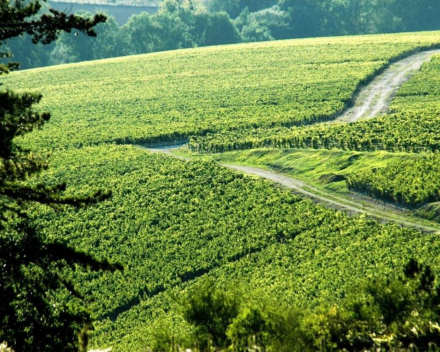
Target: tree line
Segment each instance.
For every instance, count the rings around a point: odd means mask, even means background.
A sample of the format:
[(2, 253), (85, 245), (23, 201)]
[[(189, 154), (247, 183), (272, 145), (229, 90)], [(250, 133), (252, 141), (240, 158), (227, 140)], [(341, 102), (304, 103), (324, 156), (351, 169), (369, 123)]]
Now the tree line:
[[(27, 68), (153, 52), (213, 45), (308, 37), (383, 33), (431, 30), (440, 29), (440, 3), (435, 0), (404, 1), (390, 0), (378, 1), (356, 0), (345, 1), (337, 0), (256, 0), (252, 1), (236, 0), (210, 0), (203, 2), (196, 0), (164, 0), (156, 14), (142, 13), (131, 17), (128, 23), (120, 27), (112, 16), (107, 21), (98, 25), (95, 31), (100, 35), (96, 38), (91, 38), (79, 32), (65, 33), (54, 43), (49, 46), (33, 45), (30, 38), (24, 35), (8, 42), (9, 49), (21, 63), (21, 68)], [(89, 19), (93, 14), (84, 12), (78, 14)], [(41, 12), (48, 11), (46, 6)]]

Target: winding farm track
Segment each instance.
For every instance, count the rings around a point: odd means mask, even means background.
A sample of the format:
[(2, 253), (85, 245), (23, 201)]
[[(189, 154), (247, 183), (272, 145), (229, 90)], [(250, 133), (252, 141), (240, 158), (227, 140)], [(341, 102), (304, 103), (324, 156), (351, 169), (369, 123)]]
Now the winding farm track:
[[(417, 73), (425, 62), (429, 61), (432, 55), (440, 53), (440, 49), (421, 52), (410, 56), (394, 63), (364, 88), (360, 92), (356, 98), (354, 106), (341, 114), (334, 122), (353, 122), (363, 119), (368, 119), (376, 117), (387, 112), (391, 102), (400, 87), (416, 73)], [(386, 222), (394, 222), (407, 227), (412, 227), (425, 232), (440, 233), (440, 227), (423, 225), (406, 218), (403, 214), (399, 214), (393, 207), (384, 205), (380, 207), (372, 202), (361, 202), (357, 199), (349, 200), (316, 188), (302, 181), (278, 173), (255, 167), (240, 165), (222, 164), (222, 166), (247, 174), (257, 176), (271, 181), (293, 190), (297, 193), (322, 203), (328, 204), (339, 209), (343, 209), (351, 213), (364, 214)], [(142, 147), (154, 153), (163, 153), (184, 160), (190, 160), (190, 158), (173, 155), (172, 150), (184, 146), (181, 144), (177, 146), (169, 146), (165, 145), (154, 148)], [(396, 217), (390, 216), (390, 214), (396, 215)]]
[[(400, 214), (390, 206), (384, 205), (380, 207), (372, 202), (361, 202), (356, 199), (351, 200), (340, 197), (334, 194), (330, 194), (314, 187), (302, 181), (274, 172), (254, 167), (239, 165), (235, 165), (223, 164), (222, 166), (247, 174), (257, 176), (274, 182), (292, 190), (296, 193), (326, 204), (336, 208), (357, 214), (364, 214), (382, 221), (389, 222), (394, 222), (406, 227), (411, 227), (429, 233), (440, 233), (440, 228), (420, 224), (409, 219), (403, 219), (404, 215)], [(384, 214), (394, 214), (400, 217), (394, 217)]]
[[(360, 202), (358, 199), (349, 200), (319, 189), (310, 185), (303, 181), (275, 172), (251, 166), (228, 164), (220, 164), (223, 166), (236, 171), (246, 174), (263, 178), (278, 184), (292, 190), (298, 194), (312, 199), (320, 203), (327, 204), (335, 208), (357, 214), (364, 214), (382, 221), (389, 222), (394, 222), (406, 227), (411, 227), (429, 233), (440, 233), (440, 227), (427, 226), (416, 222), (411, 219), (401, 219), (405, 216), (401, 214), (392, 206), (384, 204), (380, 207), (377, 203), (365, 201)], [(140, 146), (142, 149), (146, 149), (152, 153), (161, 153), (185, 161), (191, 161), (191, 158), (176, 155), (171, 152), (179, 147), (175, 146), (171, 147), (149, 148)], [(399, 217), (393, 217), (385, 214), (393, 214)]]
[(430, 60), (432, 55), (440, 53), (440, 49), (425, 51), (415, 54), (391, 64), (389, 68), (379, 75), (358, 94), (354, 106), (343, 113), (334, 121), (345, 122), (354, 122), (363, 119), (370, 119), (382, 114), (387, 113), (392, 100), (396, 94), (398, 89), (416, 73), (418, 72), (424, 63)]

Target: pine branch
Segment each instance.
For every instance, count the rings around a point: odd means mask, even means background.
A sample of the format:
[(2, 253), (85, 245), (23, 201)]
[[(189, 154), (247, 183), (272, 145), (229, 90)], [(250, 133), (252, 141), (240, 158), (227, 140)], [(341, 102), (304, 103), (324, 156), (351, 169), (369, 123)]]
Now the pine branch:
[(32, 36), (32, 40), (34, 44), (39, 43), (48, 44), (57, 39), (59, 33), (63, 31), (70, 32), (73, 28), (89, 36), (97, 36), (93, 28), (95, 26), (106, 21), (106, 16), (101, 14), (96, 15), (90, 19), (80, 17), (73, 14), (71, 15), (53, 9), (49, 9), (49, 14), (44, 14), (34, 19), (29, 19), (37, 15), (41, 7), (40, 1), (31, 1), (28, 5), (18, 8), (9, 4), (9, 1), (0, 0), (0, 42), (4, 42), (8, 39), (14, 38), (26, 33)]

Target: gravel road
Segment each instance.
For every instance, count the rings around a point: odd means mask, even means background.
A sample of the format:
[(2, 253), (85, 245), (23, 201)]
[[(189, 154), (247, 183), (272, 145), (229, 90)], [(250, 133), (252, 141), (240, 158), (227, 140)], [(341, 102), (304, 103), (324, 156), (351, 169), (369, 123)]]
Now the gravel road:
[(390, 105), (399, 88), (415, 74), (418, 72), (423, 64), (431, 59), (431, 56), (440, 52), (440, 50), (430, 50), (415, 54), (396, 62), (378, 76), (358, 94), (353, 107), (347, 110), (339, 117), (334, 121), (345, 122), (354, 122), (363, 119), (369, 119), (387, 113)]
[[(361, 91), (356, 99), (354, 106), (346, 111), (334, 121), (343, 122), (354, 122), (359, 120), (372, 118), (385, 113), (388, 111), (390, 104), (398, 89), (418, 71), (425, 62), (429, 61), (432, 55), (440, 52), (440, 50), (431, 50), (415, 54), (408, 57), (393, 64), (363, 89)], [(265, 178), (295, 191), (300, 194), (326, 204), (354, 213), (363, 213), (378, 219), (398, 223), (404, 226), (416, 228), (426, 232), (440, 232), (439, 228), (422, 225), (412, 221), (402, 219), (403, 215), (398, 219), (385, 215), (391, 211), (390, 209), (380, 209), (371, 202), (369, 206), (361, 205), (359, 201), (351, 201), (333, 194), (329, 194), (310, 185), (302, 181), (274, 172), (254, 167), (238, 165), (224, 164), (222, 166), (244, 173)], [(165, 145), (157, 148), (150, 148), (142, 147), (154, 153), (162, 153), (185, 160), (190, 160), (189, 158), (177, 156), (172, 154), (172, 150), (183, 146), (169, 146)]]

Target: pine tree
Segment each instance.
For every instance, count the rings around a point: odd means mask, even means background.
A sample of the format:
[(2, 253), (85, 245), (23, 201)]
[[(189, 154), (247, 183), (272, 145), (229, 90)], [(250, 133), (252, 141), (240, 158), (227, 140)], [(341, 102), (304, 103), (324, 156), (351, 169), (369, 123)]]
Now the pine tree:
[[(5, 341), (17, 352), (24, 351), (73, 351), (86, 348), (87, 342), (86, 333), (91, 324), (90, 315), (83, 306), (83, 298), (75, 289), (72, 284), (64, 279), (60, 273), (67, 266), (74, 268), (76, 264), (94, 270), (113, 270), (122, 269), (119, 265), (97, 260), (86, 254), (75, 250), (59, 242), (52, 242), (45, 238), (33, 227), (27, 212), (30, 205), (37, 203), (57, 207), (67, 204), (73, 206), (86, 206), (108, 198), (109, 192), (101, 191), (89, 196), (75, 197), (62, 195), (67, 186), (63, 183), (53, 186), (48, 186), (43, 183), (28, 183), (27, 179), (48, 167), (47, 159), (36, 155), (16, 142), (16, 138), (43, 126), (50, 118), (50, 114), (34, 112), (33, 106), (40, 101), (42, 95), (23, 93), (18, 94), (0, 87), (0, 307), (0, 342)], [(48, 13), (40, 15), (41, 3), (37, 0), (0, 0), (0, 57), (10, 57), (11, 53), (2, 50), (8, 40), (24, 34), (31, 35), (33, 43), (49, 44), (62, 32), (69, 32), (74, 29), (89, 36), (96, 36), (93, 26), (106, 20), (104, 15), (95, 15), (91, 20), (50, 9)], [(0, 75), (5, 74), (19, 67), (18, 63), (0, 64)], [(70, 302), (60, 302), (55, 293), (63, 291)]]

